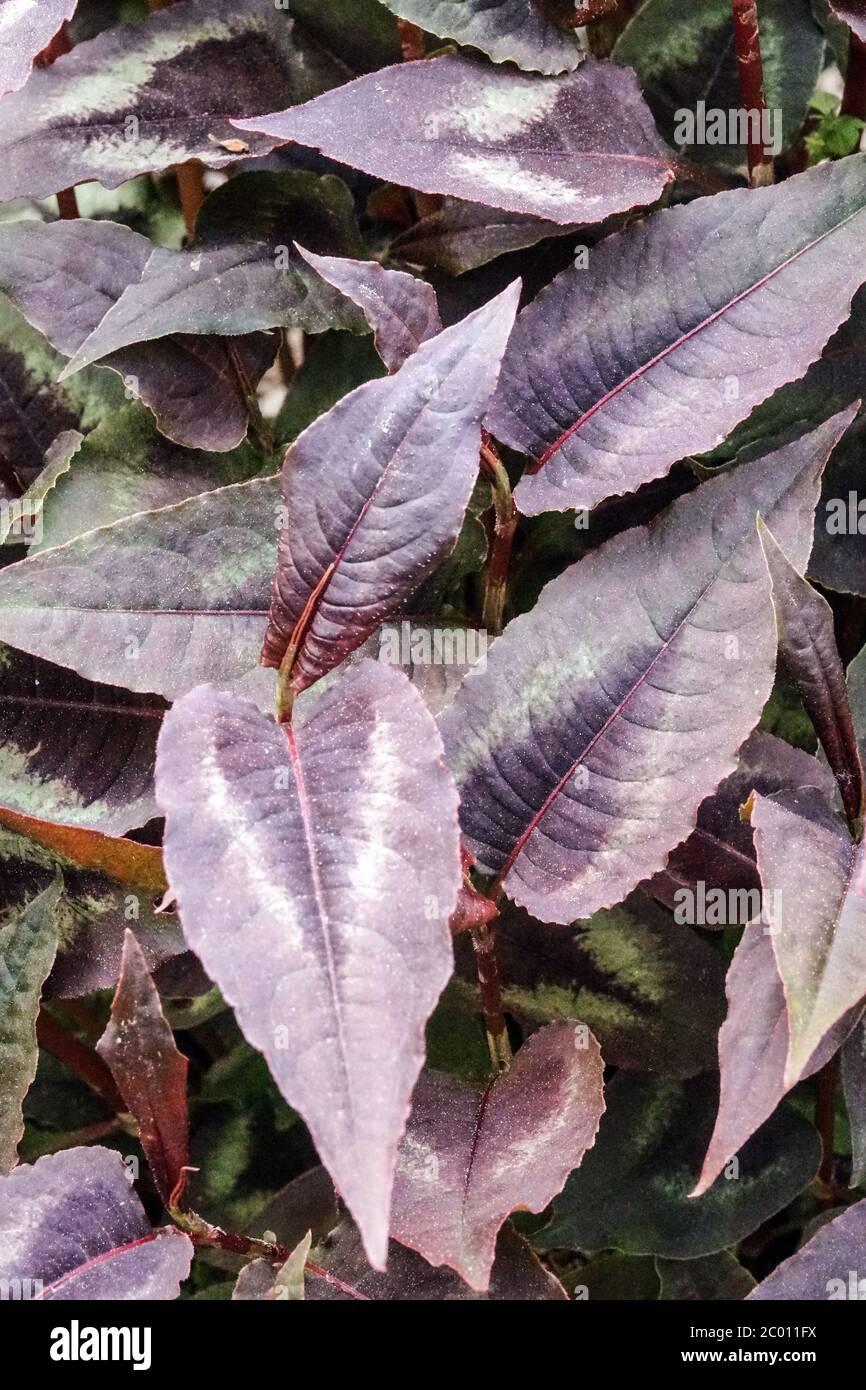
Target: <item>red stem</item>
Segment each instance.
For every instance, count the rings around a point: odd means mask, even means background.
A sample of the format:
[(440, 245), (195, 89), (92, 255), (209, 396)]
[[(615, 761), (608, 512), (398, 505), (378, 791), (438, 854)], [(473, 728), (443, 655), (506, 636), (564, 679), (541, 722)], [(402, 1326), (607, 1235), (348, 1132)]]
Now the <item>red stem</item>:
[(39, 1045), (45, 1048), (64, 1063), (107, 1103), (118, 1114), (125, 1114), (127, 1109), (108, 1067), (97, 1054), (89, 1049), (60, 1025), (54, 1017), (43, 1009), (37, 1017), (37, 1038)]
[(850, 36), (848, 59), (841, 110), (841, 114), (852, 116), (866, 121), (866, 45), (852, 32)]
[(834, 1150), (836, 1105), (839, 1068), (839, 1058), (838, 1053), (818, 1074), (816, 1087), (815, 1110), (815, 1124), (822, 1141), (822, 1159), (818, 1175), (819, 1180), (828, 1190), (828, 1194), (832, 1199), (835, 1177), (835, 1154)]
[[(287, 1247), (226, 1231), (207, 1222), (196, 1213), (186, 1213), (172, 1212), (177, 1224), (189, 1234), (194, 1244), (218, 1248), (244, 1256), (263, 1258), (282, 1265), (289, 1259), (292, 1253)], [(359, 1301), (370, 1301), (368, 1297), (313, 1262), (307, 1261), (304, 1269)]]
[(753, 187), (773, 183), (773, 163), (764, 152), (762, 136), (766, 103), (757, 9), (757, 0), (732, 0), (734, 35), (742, 105), (747, 113), (758, 113), (756, 122), (749, 118), (747, 152), (750, 181)]

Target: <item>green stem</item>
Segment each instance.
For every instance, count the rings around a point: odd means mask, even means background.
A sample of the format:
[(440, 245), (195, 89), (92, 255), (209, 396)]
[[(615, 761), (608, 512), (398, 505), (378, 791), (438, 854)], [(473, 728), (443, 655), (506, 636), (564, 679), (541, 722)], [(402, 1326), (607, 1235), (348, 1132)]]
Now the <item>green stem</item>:
[(482, 626), (494, 635), (499, 635), (503, 628), (508, 592), (508, 581), (513, 542), (518, 520), (518, 514), (513, 501), (509, 477), (500, 458), (491, 444), (485, 442), (481, 449), (482, 466), (490, 481), (495, 515), (494, 533), (484, 579), (484, 595), (482, 607)]

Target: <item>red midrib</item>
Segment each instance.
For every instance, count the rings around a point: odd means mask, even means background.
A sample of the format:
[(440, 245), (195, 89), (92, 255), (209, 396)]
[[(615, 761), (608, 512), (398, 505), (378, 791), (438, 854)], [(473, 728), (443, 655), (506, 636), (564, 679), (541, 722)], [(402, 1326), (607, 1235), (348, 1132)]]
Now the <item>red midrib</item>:
[(776, 276), (825, 239), (841, 229), (862, 212), (861, 207), (782, 262), (770, 272), (680, 337), (613, 387), (560, 435), (528, 470), (528, 474), (536, 474), (584, 424), (613, 400), (623, 391), (657, 365), (673, 352), (720, 319), (730, 310), (772, 281)]

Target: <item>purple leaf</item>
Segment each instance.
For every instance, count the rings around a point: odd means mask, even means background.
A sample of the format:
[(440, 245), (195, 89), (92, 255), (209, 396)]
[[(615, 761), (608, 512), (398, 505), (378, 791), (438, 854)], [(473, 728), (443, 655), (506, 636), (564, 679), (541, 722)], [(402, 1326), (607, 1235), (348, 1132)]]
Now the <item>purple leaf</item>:
[(260, 670), (258, 659), (266, 624), (268, 597), (274, 565), (279, 493), (277, 478), (265, 478), (221, 488), (175, 505), (133, 515), (0, 570), (0, 640), (67, 665), (89, 679), (119, 684), (129, 690), (159, 693), (172, 700), (207, 678), (271, 699), (274, 679)]
[(519, 281), (493, 301), (418, 349), (394, 376), (361, 385), (305, 431), (287, 453), (283, 469), (283, 495), (287, 522), (280, 532), (279, 555), (263, 661), (266, 666), (285, 668), (294, 691), (301, 691), (354, 650), (413, 592), (455, 545), (477, 476), (481, 423), (494, 387), (517, 305)]
[(770, 578), (779, 634), (779, 651), (804, 703), (838, 783), (847, 817), (853, 826), (862, 821), (865, 795), (863, 773), (847, 692), (844, 672), (836, 643), (832, 609), (790, 562), (768, 528), (759, 518), (759, 531)]
[(32, 70), (34, 60), (56, 35), (65, 21), (71, 19), (78, 0), (0, 0), (0, 96), (24, 86)]
[(47, 1300), (149, 1301), (174, 1299), (189, 1271), (193, 1250), (189, 1237), (174, 1229), (153, 1230), (132, 1188), (130, 1173), (118, 1153), (98, 1146), (71, 1149), (41, 1158), (33, 1166), (20, 1166), (0, 1182), (0, 1278), (24, 1281), (33, 1296)]
[(58, 941), (58, 902), (63, 886), (59, 878), (20, 910), (5, 917), (0, 927), (0, 958), (2, 962), (0, 981), (0, 1175), (9, 1172), (17, 1162), (17, 1147), (24, 1130), (22, 1103), (36, 1074), (38, 1051), (35, 1025), (43, 986), (53, 963)]
[(347, 297), (362, 310), (373, 331), (377, 351), (390, 372), (398, 370), (420, 345), (442, 331), (436, 293), (432, 286), (415, 276), (398, 271), (386, 269), (374, 261), (361, 261), (331, 256), (319, 256), (297, 245), (299, 253), (321, 277)]
[(866, 1201), (859, 1201), (822, 1226), (802, 1248), (782, 1263), (748, 1296), (748, 1300), (812, 1301), (862, 1299), (866, 1286), (857, 1273), (862, 1267), (863, 1251), (866, 1244)]
[(395, 0), (383, 0), (391, 11), (428, 32), (480, 50), (497, 62), (514, 62), (522, 69), (549, 74), (573, 70), (581, 60), (582, 55), (574, 34), (557, 25), (536, 0)]
[(798, 793), (781, 793), (771, 798), (757, 797), (751, 814), (763, 891), (770, 908), (771, 938), (787, 1002), (790, 1036), (785, 1072), (786, 1085), (794, 1084), (831, 1028), (866, 997), (866, 899), (855, 890), (863, 859), (863, 847), (854, 843), (843, 823), (835, 816), (819, 793), (805, 791)]
[(524, 514), (593, 506), (606, 497), (635, 490), (685, 456), (710, 450), (779, 387), (802, 376), (848, 313), (852, 297), (866, 276), (860, 249), (866, 217), (866, 156), (856, 156), (800, 174), (773, 188), (731, 191), (659, 213), (592, 248), (587, 269), (567, 268), (520, 314), (487, 425), (498, 439), (532, 456), (535, 469), (518, 484), (515, 500)]
[(562, 225), (525, 214), (509, 212), (455, 199), (445, 199), (441, 208), (435, 210), (395, 237), (389, 248), (389, 255), (414, 264), (440, 270), (455, 277), (485, 264), (504, 254), (533, 246), (545, 238), (573, 234), (579, 230), (578, 224)]
[(340, 179), (297, 171), (281, 175), (261, 173), (244, 177), (236, 193), (232, 179), (204, 203), (196, 223), (196, 240), (188, 250), (176, 251), (144, 242), (144, 260), (137, 275), (127, 275), (129, 282), (77, 350), (62, 374), (65, 380), (93, 362), (125, 352), (137, 345), (179, 335), (224, 335), (246, 340), (258, 330), (296, 326), (311, 334), (333, 328), (363, 331), (364, 319), (349, 302), (308, 265), (292, 244), (297, 237), (350, 253), (361, 247), (351, 192)]
[(705, 911), (698, 922), (686, 916), (685, 920), (706, 929), (719, 929), (733, 925), (745, 925), (756, 912), (755, 903), (761, 887), (750, 824), (740, 816), (740, 809), (754, 790), (764, 795), (807, 787), (817, 787), (830, 799), (833, 795), (835, 782), (825, 765), (810, 755), (769, 734), (756, 731), (741, 748), (737, 768), (699, 808), (696, 827), (687, 840), (673, 850), (664, 869), (642, 886), (644, 890), (675, 912), (688, 903), (698, 903), (702, 891), (705, 907), (710, 903), (709, 893), (720, 891), (734, 910)]
[(356, 1299), (383, 1301), (565, 1301), (567, 1296), (559, 1281), (542, 1266), (525, 1241), (507, 1222), (500, 1232), (488, 1291), (480, 1296), (447, 1267), (434, 1268), (413, 1251), (395, 1242), (389, 1243), (387, 1272), (379, 1273), (371, 1269), (365, 1258), (361, 1240), (352, 1227), (345, 1222), (328, 1242), (324, 1252), (316, 1251), (332, 1281), (307, 1273), (306, 1301), (350, 1301)]
[(128, 930), (125, 936), (120, 975), (109, 1022), (95, 1050), (107, 1064), (128, 1109), (138, 1123), (141, 1142), (157, 1188), (167, 1208), (188, 1161), (187, 1060), (177, 1050), (172, 1033), (163, 1014), (159, 996), (135, 936)]
[(797, 1078), (786, 1080), (785, 1071), (789, 1045), (789, 1029), (785, 997), (767, 925), (758, 918), (747, 927), (732, 960), (727, 979), (728, 1015), (719, 1035), (719, 1059), (721, 1086), (718, 1115), (697, 1185), (691, 1195), (698, 1198), (710, 1188), (729, 1161), (772, 1114), (795, 1082), (816, 1072), (834, 1055), (857, 1018), (847, 1014), (823, 1039)]
[(603, 1063), (597, 1042), (583, 1025), (560, 1021), (538, 1031), (520, 1048), (510, 1069), (492, 1080), (483, 1093), (444, 1073), (424, 1072), (415, 1090), (410, 1120), (398, 1155), (391, 1222), (392, 1237), (418, 1252), (433, 1265), (448, 1264), (479, 1292), (488, 1288), (498, 1232), (509, 1213), (518, 1208), (538, 1213), (546, 1207), (593, 1144), (603, 1110)]
[[(45, 224), (29, 221), (0, 227), (0, 286), (27, 319), (64, 357), (74, 356), (130, 286), (137, 284), (156, 249), (150, 241), (125, 226), (110, 222), (81, 219)], [(237, 446), (247, 432), (247, 403), (223, 340), (180, 333), (153, 343), (130, 345), (100, 363), (121, 375), (127, 388), (152, 410), (163, 433), (181, 445), (226, 451)], [(236, 347), (245, 375), (255, 385), (274, 358), (275, 346), (269, 335), (253, 334), (238, 340)]]
[[(237, 150), (225, 147), (237, 139), (229, 118), (245, 111), (255, 115), (286, 99), (305, 100), (345, 77), (345, 69), (311, 43), (283, 12), (258, 0), (185, 0), (135, 26), (114, 26), (33, 74), (25, 89), (3, 99), (0, 116), (7, 134), (0, 177), (0, 201), (24, 196), (42, 197), (91, 178), (112, 189), (137, 175), (195, 158), (217, 169), (238, 159)], [(248, 138), (250, 156), (267, 154), (275, 142), (264, 138)], [(82, 102), (82, 90), (90, 90), (91, 98)]]
[(304, 1116), (323, 1162), (361, 1227), (372, 1264), (384, 1265), (394, 1163), (423, 1056), (423, 1028), (451, 972), (449, 920), (461, 881), (454, 786), (441, 761), (436, 725), (403, 675), (368, 661), (298, 702), (292, 725), (278, 727), (252, 706), (204, 686), (175, 704), (162, 729), (157, 764), (158, 797), (167, 814), (165, 861), (188, 941), (234, 1008), (245, 1037), (263, 1052), (286, 1100)]
[(311, 145), (334, 159), (391, 182), (542, 217), (561, 224), (599, 222), (611, 214), (656, 201), (673, 176), (672, 157), (660, 139), (631, 72), (591, 59), (566, 77), (545, 79), (483, 65), (462, 54), (400, 64), (361, 78), (301, 106), (255, 119), (231, 122), (240, 129), (267, 135), (271, 140)]
[(484, 871), (497, 874), (509, 896), (542, 920), (566, 924), (619, 901), (638, 883), (661, 869), (670, 850), (692, 831), (699, 805), (735, 767), (737, 750), (757, 723), (773, 683), (775, 634), (767, 573), (754, 524), (760, 509), (799, 562), (806, 563), (822, 466), (850, 417), (845, 414), (777, 453), (712, 480), (675, 503), (649, 526), (631, 529), (604, 544), (548, 584), (533, 612), (515, 619), (491, 648), (485, 672), (471, 673), (441, 722), (448, 756), (461, 792), (461, 820), (467, 843)]

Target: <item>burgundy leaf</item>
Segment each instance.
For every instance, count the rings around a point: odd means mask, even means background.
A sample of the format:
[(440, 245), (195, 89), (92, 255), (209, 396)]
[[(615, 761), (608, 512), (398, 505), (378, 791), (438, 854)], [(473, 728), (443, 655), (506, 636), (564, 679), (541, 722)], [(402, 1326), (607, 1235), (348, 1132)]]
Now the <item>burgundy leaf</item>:
[(699, 805), (735, 767), (737, 750), (755, 726), (773, 683), (775, 635), (767, 575), (755, 526), (756, 511), (765, 514), (798, 562), (806, 563), (822, 465), (851, 416), (845, 414), (775, 454), (714, 479), (677, 501), (649, 526), (631, 529), (599, 547), (548, 585), (533, 612), (515, 619), (489, 652), (485, 672), (472, 672), (441, 721), (448, 756), (461, 792), (461, 819), (465, 837), (482, 870), (496, 874), (510, 896), (543, 921), (567, 923), (621, 900), (636, 884), (661, 869), (671, 848), (692, 831)]
[(841, 821), (818, 793), (804, 791), (757, 798), (751, 813), (760, 875), (771, 922), (771, 938), (787, 1002), (790, 1037), (785, 1072), (786, 1085), (795, 1083), (828, 1032), (866, 997), (866, 899), (855, 890), (863, 859), (863, 846), (855, 844)]
[(862, 821), (865, 795), (863, 773), (848, 697), (844, 672), (836, 643), (832, 610), (827, 602), (794, 567), (763, 521), (759, 519), (759, 533), (770, 577), (779, 634), (779, 650), (812, 721), (839, 785), (846, 813), (852, 826)]
[(673, 176), (671, 156), (659, 137), (632, 72), (588, 58), (575, 73), (543, 81), (509, 69), (484, 66), (465, 54), (399, 64), (359, 79), (300, 106), (255, 119), (231, 122), (240, 129), (314, 147), (336, 160), (398, 184), (543, 217), (560, 224), (598, 222), (612, 214), (655, 201)]
[(193, 1250), (189, 1237), (174, 1229), (153, 1230), (132, 1188), (130, 1172), (117, 1152), (98, 1147), (76, 1148), (43, 1157), (31, 1166), (20, 1166), (0, 1182), (0, 1278), (23, 1281), (33, 1297), (55, 1300), (141, 1301), (174, 1299), (189, 1271)]
[(451, 972), (449, 920), (461, 880), (454, 786), (441, 761), (436, 726), (404, 675), (366, 661), (298, 702), (292, 725), (279, 727), (250, 705), (205, 686), (176, 703), (164, 723), (157, 759), (157, 795), (167, 814), (165, 862), (189, 943), (233, 1007), (247, 1039), (264, 1053), (284, 1096), (306, 1119), (323, 1162), (361, 1227), (372, 1264), (384, 1265), (394, 1163), (423, 1055), (423, 1028)]
[(843, 1211), (821, 1227), (803, 1247), (782, 1263), (748, 1296), (749, 1300), (813, 1301), (863, 1299), (866, 1286), (858, 1272), (862, 1267), (864, 1247), (866, 1243), (866, 1201), (860, 1201)]
[[(156, 248), (147, 238), (117, 223), (79, 219), (46, 224), (29, 221), (0, 227), (0, 286), (27, 319), (63, 356), (74, 356), (131, 284), (137, 284)], [(153, 411), (162, 432), (177, 443), (191, 447), (225, 451), (235, 447), (247, 433), (247, 399), (223, 339), (182, 333), (153, 342), (128, 346), (104, 359), (101, 364), (120, 374), (131, 394), (139, 397)], [(235, 341), (243, 375), (255, 386), (275, 356), (275, 344), (269, 335), (250, 334)]]
[(583, 1025), (563, 1021), (539, 1030), (519, 1050), (510, 1069), (493, 1079), (482, 1094), (446, 1073), (424, 1072), (415, 1090), (410, 1120), (398, 1156), (391, 1223), (391, 1235), (435, 1265), (448, 1264), (479, 1292), (488, 1288), (497, 1235), (508, 1214), (518, 1208), (538, 1213), (546, 1207), (593, 1144), (603, 1110), (603, 1065), (598, 1044)]
[(562, 225), (526, 214), (509, 212), (455, 199), (444, 199), (442, 207), (435, 210), (398, 235), (390, 244), (389, 252), (392, 256), (455, 276), (484, 265), (504, 254), (533, 246), (543, 239), (578, 232), (578, 224)]
[(292, 690), (301, 691), (359, 646), (387, 616), (399, 608), (456, 543), (477, 476), (481, 423), (497, 379), (499, 366), (517, 309), (518, 281), (496, 299), (419, 348), (394, 376), (362, 384), (306, 430), (288, 451), (282, 472), (286, 522), (282, 529), (263, 664), (290, 672)]
[(65, 21), (71, 19), (78, 0), (0, 0), (0, 95), (19, 89), (25, 84), (32, 70), (34, 60), (56, 35)]
[(377, 351), (390, 372), (396, 371), (421, 344), (442, 331), (435, 289), (425, 281), (403, 272), (386, 269), (374, 261), (361, 261), (333, 256), (321, 256), (297, 246), (299, 253), (327, 282), (346, 296), (363, 311), (373, 331)]
[(866, 156), (856, 156), (800, 174), (773, 188), (730, 191), (658, 213), (591, 249), (588, 267), (565, 269), (520, 316), (508, 350), (488, 425), (498, 439), (532, 456), (534, 468), (516, 488), (517, 505), (527, 515), (576, 507), (591, 508), (606, 497), (631, 491), (666, 472), (676, 460), (712, 449), (777, 388), (802, 376), (848, 313), (852, 297), (866, 276), (861, 247), (866, 215)]
[(120, 976), (111, 1008), (110, 1020), (96, 1050), (108, 1065), (128, 1109), (138, 1123), (141, 1142), (155, 1182), (166, 1206), (170, 1206), (172, 1194), (188, 1161), (187, 1061), (176, 1047), (142, 951), (131, 931), (126, 931)]
[(823, 1039), (798, 1076), (786, 1081), (785, 1071), (789, 1045), (789, 1031), (786, 1001), (767, 925), (758, 918), (747, 927), (732, 960), (727, 979), (728, 1015), (719, 1035), (719, 1063), (721, 1074), (721, 1089), (718, 1114), (697, 1185), (691, 1195), (698, 1198), (711, 1187), (728, 1162), (771, 1115), (795, 1082), (818, 1071), (831, 1059), (856, 1021), (857, 1014), (845, 1015)]

